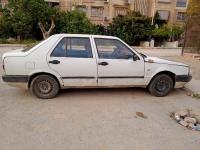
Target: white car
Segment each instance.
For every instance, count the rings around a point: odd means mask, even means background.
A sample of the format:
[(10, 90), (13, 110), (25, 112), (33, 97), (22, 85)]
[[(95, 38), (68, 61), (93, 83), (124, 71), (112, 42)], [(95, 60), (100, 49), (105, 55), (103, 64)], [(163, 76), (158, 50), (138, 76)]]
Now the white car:
[(91, 35), (65, 34), (56, 34), (29, 49), (22, 49), (5, 53), (3, 56), (3, 68), (5, 73), (2, 77), (3, 81), (11, 85), (23, 87), (30, 89), (33, 94), (40, 98), (45, 99), (56, 97), (60, 89), (73, 88), (91, 88), (114, 87), (144, 87), (149, 89), (150, 93), (156, 96), (166, 96), (174, 87), (178, 88), (182, 87), (191, 80), (190, 70), (189, 66), (184, 64), (147, 56), (139, 53), (120, 39), (116, 37), (109, 36)]

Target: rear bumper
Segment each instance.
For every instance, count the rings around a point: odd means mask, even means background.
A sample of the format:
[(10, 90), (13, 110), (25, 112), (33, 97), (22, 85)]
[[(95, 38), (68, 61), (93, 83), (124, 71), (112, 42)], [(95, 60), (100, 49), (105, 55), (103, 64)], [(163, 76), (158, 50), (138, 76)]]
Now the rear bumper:
[(2, 80), (7, 83), (7, 84), (11, 86), (18, 87), (26, 89), (28, 89), (28, 86), (29, 76), (19, 75), (4, 75), (3, 77), (2, 75)]
[(190, 82), (192, 78), (192, 76), (190, 75), (177, 75), (176, 78), (176, 82)]
[(27, 82), (27, 84), (29, 80), (29, 76), (19, 75), (6, 75), (2, 76), (3, 81), (6, 82), (15, 82), (20, 83), (18, 82), (25, 83)]

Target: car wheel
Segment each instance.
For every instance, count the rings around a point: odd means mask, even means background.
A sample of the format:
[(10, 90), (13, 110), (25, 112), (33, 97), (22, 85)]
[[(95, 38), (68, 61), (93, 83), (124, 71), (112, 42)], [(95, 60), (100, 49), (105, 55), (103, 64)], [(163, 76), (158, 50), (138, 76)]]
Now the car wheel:
[(153, 79), (148, 87), (149, 90), (151, 94), (158, 97), (162, 97), (168, 95), (169, 93), (173, 88), (173, 82), (172, 78), (168, 75), (164, 74), (161, 74), (157, 76)]
[(55, 97), (58, 93), (60, 88), (59, 89), (59, 84), (56, 79), (51, 76), (47, 75), (40, 75), (36, 77), (32, 80), (30, 87), (31, 92), (36, 96), (39, 98), (44, 99), (50, 99)]

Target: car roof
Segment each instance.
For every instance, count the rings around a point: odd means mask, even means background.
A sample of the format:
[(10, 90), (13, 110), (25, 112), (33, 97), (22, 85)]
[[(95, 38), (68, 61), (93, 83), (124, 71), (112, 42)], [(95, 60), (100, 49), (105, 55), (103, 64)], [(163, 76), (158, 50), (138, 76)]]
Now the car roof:
[(56, 36), (69, 37), (88, 37), (101, 38), (105, 38), (118, 39), (117, 37), (104, 35), (99, 35), (85, 34), (66, 34), (62, 33), (64, 34), (56, 34), (52, 36)]

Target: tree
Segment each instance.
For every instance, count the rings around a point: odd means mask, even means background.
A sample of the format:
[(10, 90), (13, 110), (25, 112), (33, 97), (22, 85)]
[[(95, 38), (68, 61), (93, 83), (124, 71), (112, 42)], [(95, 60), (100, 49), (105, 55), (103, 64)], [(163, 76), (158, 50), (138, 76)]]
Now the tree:
[(119, 37), (128, 43), (128, 44), (133, 45), (138, 44), (140, 40), (148, 40), (150, 35), (151, 35), (152, 26), (151, 23), (151, 19), (147, 17), (142, 15), (138, 12), (129, 12), (128, 14), (124, 16), (120, 15), (114, 18), (112, 23), (109, 25), (108, 30), (109, 34)]
[(66, 12), (59, 12), (55, 20), (56, 28), (56, 32), (59, 33), (65, 33), (88, 34), (93, 33), (94, 26), (93, 25), (89, 20), (86, 15), (86, 14), (76, 10), (72, 11)]
[(27, 3), (27, 7), (31, 17), (32, 17), (33, 21), (33, 22), (37, 23), (42, 33), (44, 39), (48, 38), (52, 32), (55, 27), (55, 18), (57, 17), (58, 11), (56, 8), (51, 7), (43, 0), (25, 0), (23, 1), (28, 1)]
[(200, 15), (200, 1), (198, 0), (190, 0), (187, 11), (187, 15), (190, 16), (196, 16)]
[(18, 3), (18, 1), (16, 0), (12, 0), (8, 1), (10, 2), (6, 8), (2, 10), (2, 22), (1, 27), (3, 27), (3, 30), (8, 31), (12, 28), (12, 30), (17, 37), (18, 41), (19, 39), (20, 41), (21, 37), (25, 37), (30, 33), (31, 29), (31, 18), (29, 14), (28, 16), (28, 13), (24, 11), (22, 3)]
[(8, 17), (7, 19), (6, 17), (2, 15), (1, 17), (0, 15), (0, 38), (4, 38), (13, 37), (14, 36), (14, 32), (12, 27), (11, 20), (10, 22)]
[(93, 34), (102, 35), (107, 35), (108, 33), (107, 27), (103, 25), (99, 24), (97, 25), (93, 25), (93, 29), (92, 32)]
[(12, 25), (13, 31), (17, 36), (19, 40), (22, 37), (27, 37), (34, 28), (35, 30), (35, 26), (39, 26), (40, 29), (42, 33), (44, 39), (48, 38), (52, 32), (55, 27), (55, 25), (54, 21), (57, 11), (56, 9), (51, 7), (46, 4), (44, 0), (9, 0), (9, 2), (7, 6), (3, 10), (3, 16), (5, 23), (9, 23), (8, 22)]
[(191, 49), (191, 46), (194, 51), (195, 52), (200, 53), (200, 22), (200, 1), (198, 0), (190, 0), (187, 11), (187, 16), (186, 30), (185, 35), (184, 48), (190, 47)]

